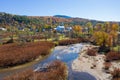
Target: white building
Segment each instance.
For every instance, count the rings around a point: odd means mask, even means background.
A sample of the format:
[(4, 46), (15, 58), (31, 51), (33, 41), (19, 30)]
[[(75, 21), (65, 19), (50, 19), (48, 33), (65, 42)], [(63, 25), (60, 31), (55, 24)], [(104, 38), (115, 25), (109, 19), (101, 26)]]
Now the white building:
[(5, 28), (0, 27), (0, 31), (7, 31), (7, 29)]
[(64, 32), (65, 31), (65, 27), (63, 26), (58, 26), (55, 28), (54, 29), (59, 32)]

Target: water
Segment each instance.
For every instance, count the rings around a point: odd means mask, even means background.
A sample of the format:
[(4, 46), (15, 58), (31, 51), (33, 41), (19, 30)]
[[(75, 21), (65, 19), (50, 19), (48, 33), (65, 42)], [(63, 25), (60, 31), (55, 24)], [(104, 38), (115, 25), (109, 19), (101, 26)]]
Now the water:
[[(31, 67), (35, 70), (33, 71), (38, 71), (42, 68), (40, 67), (45, 68), (48, 64), (49, 63), (55, 60), (59, 60), (63, 62), (65, 62), (68, 67), (68, 80), (96, 80), (93, 76), (87, 73), (83, 72), (77, 72), (73, 71), (71, 65), (72, 65), (72, 61), (76, 59), (78, 57), (81, 50), (84, 45), (82, 44), (72, 44), (74, 45), (64, 46), (59, 46), (55, 47), (55, 48), (49, 57), (39, 62), (36, 62), (38, 63), (31, 65), (33, 66), (26, 67), (29, 68)], [(13, 71), (0, 72), (0, 80), (3, 79), (1, 78), (7, 75), (13, 74), (13, 73), (25, 70), (24, 67), (23, 69), (11, 70)]]
[(81, 50), (84, 45), (82, 44), (72, 44), (74, 45), (66, 46), (59, 46), (55, 47), (55, 48), (52, 54), (46, 59), (39, 63), (35, 65), (34, 66), (34, 70), (37, 71), (38, 69), (38, 72), (41, 68), (42, 67), (46, 67), (48, 63), (49, 63), (55, 60), (59, 60), (66, 63), (68, 67), (68, 80), (96, 80), (93, 76), (85, 72), (77, 72), (73, 71), (71, 65), (72, 65), (72, 61), (76, 59), (78, 57)]
[(55, 47), (55, 48), (52, 54), (46, 59), (39, 63), (34, 66), (34, 70), (35, 69), (38, 67), (40, 67), (55, 60), (59, 60), (66, 63), (68, 66), (69, 64), (70, 63), (79, 56), (78, 55), (78, 54), (82, 48), (82, 44), (77, 45), (79, 44), (73, 44), (75, 45), (65, 46), (61, 46)]

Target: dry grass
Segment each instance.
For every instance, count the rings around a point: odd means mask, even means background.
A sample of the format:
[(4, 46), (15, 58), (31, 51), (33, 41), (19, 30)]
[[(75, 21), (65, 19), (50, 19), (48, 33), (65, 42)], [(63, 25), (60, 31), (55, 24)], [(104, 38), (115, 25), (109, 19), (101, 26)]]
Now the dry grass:
[(35, 59), (39, 56), (41, 55), (45, 55), (49, 54), (50, 50), (54, 45), (52, 42), (37, 42), (33, 43), (26, 43), (22, 45), (16, 44), (17, 43), (9, 44), (8, 44), (0, 46), (0, 67), (5, 67), (14, 66), (16, 65), (25, 63), (31, 61)]
[(78, 43), (82, 42), (82, 39), (78, 38), (80, 39), (73, 39), (61, 40), (58, 42), (60, 46), (61, 45), (68, 45)]
[(48, 70), (46, 72), (42, 72), (38, 71), (39, 72), (35, 72), (32, 70), (27, 70), (23, 72), (14, 74), (14, 75), (6, 77), (6, 78), (3, 79), (6, 80), (66, 80), (67, 74), (66, 72), (67, 68), (65, 64), (59, 61), (55, 61), (53, 62), (48, 66)]

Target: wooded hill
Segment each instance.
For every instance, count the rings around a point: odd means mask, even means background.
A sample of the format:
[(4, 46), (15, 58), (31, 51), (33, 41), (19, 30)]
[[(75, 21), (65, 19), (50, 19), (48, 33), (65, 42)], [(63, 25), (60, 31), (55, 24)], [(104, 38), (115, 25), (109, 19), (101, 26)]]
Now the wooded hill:
[(80, 18), (75, 18), (63, 15), (47, 16), (26, 16), (22, 15), (24, 16), (19, 15), (15, 15), (2, 12), (0, 12), (0, 27), (10, 28), (9, 27), (9, 26), (22, 27), (32, 28), (30, 27), (34, 28), (38, 27), (37, 28), (47, 27), (52, 28), (50, 27), (55, 27), (59, 25), (70, 26), (78, 25), (85, 26), (86, 23), (91, 22), (93, 26), (97, 24), (98, 23), (105, 23), (102, 21), (92, 20)]

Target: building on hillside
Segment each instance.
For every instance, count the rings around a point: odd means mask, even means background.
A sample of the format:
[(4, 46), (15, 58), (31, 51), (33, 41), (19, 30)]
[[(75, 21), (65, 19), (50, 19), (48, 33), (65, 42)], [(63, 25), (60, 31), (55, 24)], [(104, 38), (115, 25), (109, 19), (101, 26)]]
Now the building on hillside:
[(72, 31), (72, 27), (67, 27), (66, 26), (65, 31)]
[(63, 33), (65, 31), (65, 27), (63, 26), (56, 26), (58, 27), (54, 28), (57, 32)]
[(7, 29), (2, 27), (0, 27), (0, 31), (7, 31)]

